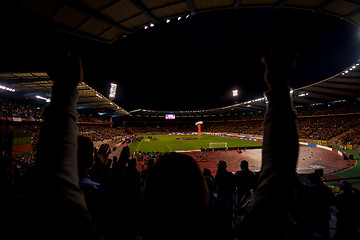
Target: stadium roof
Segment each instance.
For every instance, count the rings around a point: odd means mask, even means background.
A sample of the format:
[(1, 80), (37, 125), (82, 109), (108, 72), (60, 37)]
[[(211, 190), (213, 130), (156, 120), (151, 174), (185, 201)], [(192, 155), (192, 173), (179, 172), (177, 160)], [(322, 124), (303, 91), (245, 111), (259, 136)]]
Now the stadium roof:
[(216, 10), (263, 7), (286, 8), (292, 8), (306, 10), (333, 15), (350, 22), (356, 26), (360, 26), (360, 1), (356, 0), (183, 0), (156, 0), (152, 1), (138, 0), (39, 0), (22, 0), (19, 8), (25, 12), (37, 16), (45, 21), (51, 27), (63, 32), (107, 43), (111, 43), (116, 40), (143, 28), (151, 27), (158, 23), (197, 13)]
[[(45, 100), (50, 99), (51, 89), (53, 82), (45, 72), (19, 72), (17, 73), (0, 73), (0, 89), (1, 95), (15, 99), (40, 99)], [(77, 107), (77, 109), (89, 109), (99, 111), (104, 114), (117, 116), (126, 115), (130, 114), (125, 110), (83, 82), (78, 85), (79, 97)]]
[[(157, 110), (139, 109), (128, 112), (83, 82), (79, 86), (79, 94), (78, 109), (89, 109), (98, 111), (110, 116), (120, 116), (129, 115), (137, 117), (145, 117), (164, 118), (165, 114), (173, 113), (177, 116), (192, 117), (210, 117), (232, 115), (244, 113), (265, 111), (266, 107), (266, 99), (262, 98), (252, 99), (248, 101), (222, 107), (210, 109), (175, 111), (167, 111)], [(354, 99), (360, 98), (360, 60), (359, 60), (342, 72), (336, 75), (316, 83), (302, 87), (293, 90), (293, 97), (294, 105), (317, 105), (331, 102), (350, 101), (354, 101)], [(7, 96), (16, 99), (35, 99), (39, 97), (44, 100), (49, 99), (52, 85), (52, 81), (45, 72), (19, 72), (17, 73), (0, 73), (0, 91), (3, 96)]]
[[(211, 11), (231, 9), (259, 8), (264, 7), (278, 9), (284, 8), (304, 10), (305, 12), (325, 14), (337, 17), (360, 27), (360, 0), (213, 0), (120, 0), (20, 0), (22, 1), (10, 1), (18, 11), (14, 12), (1, 8), (10, 14), (3, 17), (9, 20), (6, 24), (23, 34), (18, 25), (10, 23), (19, 21), (20, 25), (24, 23), (25, 27), (34, 26), (39, 27), (40, 31), (44, 31), (48, 27), (66, 33), (80, 37), (110, 44), (142, 29), (151, 27), (154, 25), (187, 17), (188, 15)], [(360, 74), (357, 69), (342, 73), (314, 84), (294, 89), (294, 99), (295, 105), (336, 101), (359, 97), (359, 85)], [(129, 112), (134, 116), (162, 116), (166, 113), (172, 113), (188, 116), (231, 114), (233, 112), (250, 112), (265, 110), (265, 99), (259, 98), (228, 106), (202, 110), (174, 111), (163, 111), (139, 109)], [(26, 72), (21, 73), (11, 73), (0, 76), (0, 80), (6, 80), (10, 88), (16, 89), (16, 96), (19, 92), (24, 96), (39, 93), (49, 97), (51, 81), (44, 72)], [(80, 87), (79, 109), (83, 107), (90, 109), (105, 110), (120, 115), (129, 113), (87, 85), (83, 83)], [(17, 69), (6, 70), (2, 71), (37, 71), (27, 67), (27, 70)], [(148, 62), (154, 62), (156, 56), (147, 55)], [(23, 56), (15, 56), (20, 59), (28, 54), (24, 52)], [(12, 49), (5, 44), (4, 48)], [(24, 33), (24, 38), (33, 36), (28, 36)], [(100, 87), (95, 85), (99, 92)], [(30, 24), (25, 24), (26, 19)], [(9, 32), (4, 32), (6, 37)], [(55, 42), (54, 47), (59, 47)], [(4, 89), (0, 89), (2, 95)], [(26, 87), (27, 89), (17, 90)], [(121, 52), (117, 53), (121, 57)]]
[[(353, 101), (356, 99), (360, 99), (360, 60), (359, 60), (344, 71), (334, 76), (310, 85), (298, 88), (293, 90), (293, 101), (295, 106), (312, 105), (318, 105), (331, 102)], [(142, 117), (163, 117), (167, 114), (172, 113), (179, 116), (194, 117), (208, 117), (232, 115), (241, 113), (258, 112), (265, 111), (266, 107), (266, 100), (263, 96), (262, 98), (254, 99), (236, 104), (218, 108), (189, 111), (164, 111), (154, 110), (138, 109), (130, 112), (131, 116)]]

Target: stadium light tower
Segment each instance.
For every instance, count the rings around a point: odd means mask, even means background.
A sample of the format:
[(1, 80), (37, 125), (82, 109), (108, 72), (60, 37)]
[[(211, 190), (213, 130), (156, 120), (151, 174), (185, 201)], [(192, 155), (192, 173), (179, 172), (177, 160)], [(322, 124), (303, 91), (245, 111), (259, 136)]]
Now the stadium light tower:
[(238, 103), (238, 94), (239, 96), (238, 91), (239, 90), (235, 89), (233, 90), (232, 91), (233, 101), (234, 103)]
[(114, 99), (115, 99), (116, 94), (117, 84), (113, 83), (111, 83), (111, 85), (109, 95), (109, 99), (113, 100)]

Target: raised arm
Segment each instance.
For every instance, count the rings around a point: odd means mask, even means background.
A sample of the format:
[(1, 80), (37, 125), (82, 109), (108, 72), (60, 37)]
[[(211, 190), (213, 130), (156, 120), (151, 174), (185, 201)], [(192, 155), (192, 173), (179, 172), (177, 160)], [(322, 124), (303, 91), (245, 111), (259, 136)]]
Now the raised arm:
[(290, 90), (288, 84), (293, 66), (295, 55), (282, 51), (274, 51), (262, 58), (265, 69), (264, 79), (268, 86), (269, 91), (265, 93), (268, 102), (265, 116), (263, 142), (262, 157), (262, 165), (257, 187), (254, 193), (254, 199), (250, 210), (246, 215), (244, 219), (244, 234), (248, 237), (262, 237), (278, 239), (282, 239), (289, 234), (289, 219), (288, 214), (289, 206), (293, 200), (293, 189), (298, 153), (298, 137), (295, 119), (296, 115), (292, 105), (292, 100)]
[(54, 82), (52, 92), (51, 103), (46, 108), (44, 114), (44, 121), (40, 132), (38, 156), (39, 168), (41, 177), (39, 185), (42, 189), (40, 201), (42, 205), (40, 207), (43, 214), (43, 218), (41, 222), (44, 226), (43, 231), (51, 234), (48, 239), (96, 239), (96, 235), (86, 206), (84, 197), (80, 189), (77, 168), (77, 132), (76, 128), (77, 114), (76, 108), (77, 100), (77, 86), (83, 79), (81, 60), (68, 52), (64, 58), (53, 66), (49, 73), (50, 77)]

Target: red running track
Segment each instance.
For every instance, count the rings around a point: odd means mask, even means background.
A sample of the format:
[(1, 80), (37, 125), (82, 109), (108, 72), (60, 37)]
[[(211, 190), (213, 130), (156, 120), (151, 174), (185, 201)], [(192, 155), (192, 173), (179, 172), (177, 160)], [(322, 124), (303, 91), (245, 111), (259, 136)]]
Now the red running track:
[[(348, 160), (344, 160), (339, 154), (324, 149), (313, 147), (300, 145), (297, 167), (297, 172), (300, 174), (306, 174), (314, 172), (315, 169), (323, 169), (325, 174), (330, 174), (344, 170), (350, 167), (352, 163)], [(240, 163), (243, 159), (248, 161), (250, 170), (255, 171), (260, 171), (261, 165), (261, 153), (262, 149), (248, 149), (239, 154), (236, 150), (232, 151), (210, 151), (201, 153), (205, 156), (205, 161), (201, 161), (200, 152), (191, 152), (185, 154), (192, 156), (198, 162), (200, 169), (209, 168), (214, 175), (216, 172), (217, 166), (216, 166), (219, 160), (226, 160), (228, 167), (228, 171), (234, 172), (240, 169)]]

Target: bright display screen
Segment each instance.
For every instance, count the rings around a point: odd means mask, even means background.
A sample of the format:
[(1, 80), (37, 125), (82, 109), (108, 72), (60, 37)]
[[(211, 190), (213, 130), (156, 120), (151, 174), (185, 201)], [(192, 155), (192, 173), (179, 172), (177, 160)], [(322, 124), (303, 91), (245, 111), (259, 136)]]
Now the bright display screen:
[(165, 114), (165, 119), (175, 119), (175, 114)]

